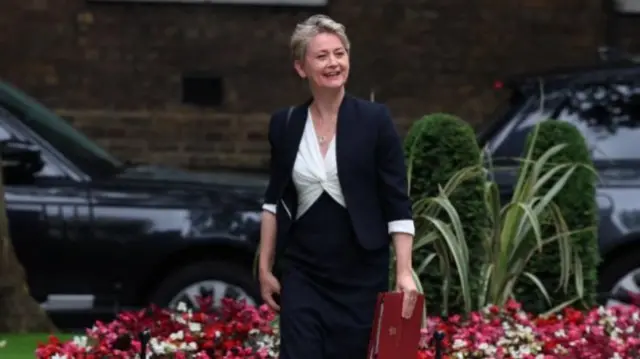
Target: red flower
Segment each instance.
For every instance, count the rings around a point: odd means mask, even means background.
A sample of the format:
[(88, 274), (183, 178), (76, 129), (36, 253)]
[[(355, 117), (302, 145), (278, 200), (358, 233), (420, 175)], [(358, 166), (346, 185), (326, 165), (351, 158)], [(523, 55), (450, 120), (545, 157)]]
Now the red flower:
[[(527, 349), (531, 353), (518, 356), (525, 359), (542, 358), (547, 359), (607, 359), (615, 356), (626, 359), (640, 358), (640, 340), (635, 333), (640, 333), (640, 311), (635, 307), (616, 307), (605, 310), (595, 309), (585, 313), (568, 307), (561, 315), (538, 317), (523, 312), (519, 303), (510, 300), (504, 307), (491, 306), (485, 311), (475, 312), (464, 318), (455, 314), (445, 321), (439, 318), (430, 318), (428, 326), (422, 332), (421, 346), (417, 349), (419, 359), (435, 359), (432, 337), (436, 330), (446, 334), (442, 343), (446, 358), (464, 357), (471, 359), (512, 359), (510, 352)], [(254, 308), (241, 302), (225, 299), (219, 313), (207, 307), (193, 313), (175, 313), (155, 307), (136, 312), (123, 312), (111, 323), (97, 322), (86, 334), (90, 342), (90, 349), (79, 342), (62, 342), (52, 335), (46, 343), (40, 344), (36, 350), (36, 358), (50, 358), (57, 354), (76, 359), (132, 359), (140, 350), (138, 335), (144, 330), (149, 330), (153, 339), (149, 346), (151, 350), (165, 342), (185, 350), (179, 350), (171, 359), (277, 359), (269, 352), (277, 352), (277, 331), (270, 326), (276, 315), (265, 306)]]

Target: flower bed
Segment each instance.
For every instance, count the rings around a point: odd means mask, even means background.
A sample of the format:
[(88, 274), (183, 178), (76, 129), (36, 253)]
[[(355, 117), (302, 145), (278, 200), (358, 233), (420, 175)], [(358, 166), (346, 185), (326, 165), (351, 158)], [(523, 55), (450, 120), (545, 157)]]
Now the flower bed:
[[(423, 338), (419, 350), (419, 359), (430, 359), (435, 357), (430, 339), (436, 330), (444, 333), (445, 358), (473, 358), (572, 359), (576, 358), (601, 359), (640, 359), (640, 311), (635, 307), (600, 308), (584, 313), (571, 309), (564, 310), (563, 314), (546, 318), (532, 316), (522, 311), (518, 303), (510, 301), (504, 308), (490, 307), (481, 312), (473, 313), (466, 322), (456, 315), (447, 320), (431, 319), (428, 326), (423, 332)], [(97, 323), (93, 328), (87, 331), (87, 336), (64, 343), (52, 337), (48, 343), (40, 345), (37, 350), (37, 358), (99, 359), (108, 358), (116, 359), (135, 358), (140, 351), (139, 333), (149, 329), (151, 337), (147, 347), (153, 358), (202, 359), (224, 358), (231, 359), (259, 358), (266, 359), (277, 358), (279, 345), (277, 326), (271, 325), (276, 316), (265, 307), (256, 308), (226, 299), (220, 312), (192, 312), (182, 309), (175, 313), (155, 308), (135, 313), (131, 312), (122, 313), (116, 320), (108, 324)]]

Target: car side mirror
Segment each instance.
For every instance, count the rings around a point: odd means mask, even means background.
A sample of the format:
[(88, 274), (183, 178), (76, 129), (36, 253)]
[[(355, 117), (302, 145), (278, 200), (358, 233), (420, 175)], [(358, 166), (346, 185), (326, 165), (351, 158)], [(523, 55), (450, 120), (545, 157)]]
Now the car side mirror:
[(44, 166), (40, 150), (34, 145), (30, 143), (12, 138), (4, 141), (0, 141), (0, 154), (2, 161), (3, 171), (5, 183), (22, 183), (29, 180), (33, 180), (34, 175), (40, 171)]

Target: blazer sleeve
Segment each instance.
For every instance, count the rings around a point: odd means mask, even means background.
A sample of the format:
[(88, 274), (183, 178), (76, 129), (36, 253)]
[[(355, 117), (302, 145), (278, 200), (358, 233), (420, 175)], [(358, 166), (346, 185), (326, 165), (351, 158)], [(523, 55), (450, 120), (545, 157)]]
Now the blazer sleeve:
[(412, 207), (408, 192), (407, 170), (401, 140), (394, 125), (388, 106), (383, 105), (378, 112), (378, 137), (376, 147), (376, 156), (380, 195), (384, 214), (388, 224), (389, 233), (406, 233), (412, 235), (416, 234), (412, 214)]
[(266, 189), (264, 197), (264, 202), (262, 209), (275, 214), (278, 200), (277, 185), (277, 159), (278, 161), (277, 154), (278, 152), (276, 147), (277, 139), (277, 115), (273, 114), (270, 119), (268, 131), (268, 139), (270, 146), (270, 159), (269, 182)]

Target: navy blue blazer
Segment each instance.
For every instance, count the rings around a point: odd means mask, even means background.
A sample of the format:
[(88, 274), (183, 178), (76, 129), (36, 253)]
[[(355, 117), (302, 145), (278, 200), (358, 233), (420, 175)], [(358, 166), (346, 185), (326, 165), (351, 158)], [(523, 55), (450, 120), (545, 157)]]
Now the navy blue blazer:
[[(395, 128), (387, 106), (354, 97), (346, 94), (339, 108), (336, 135), (336, 149), (338, 176), (351, 220), (359, 243), (366, 249), (375, 250), (389, 244), (388, 222), (412, 219), (411, 203), (408, 194), (405, 160), (401, 140)], [(271, 147), (270, 179), (265, 195), (265, 203), (276, 204), (277, 232), (276, 253), (281, 253), (289, 238), (288, 233), (297, 211), (297, 194), (292, 179), (292, 171), (305, 125), (308, 108), (312, 100), (308, 100), (305, 104), (294, 107), (288, 120), (289, 108), (281, 110), (273, 114), (269, 125), (269, 140)]]

